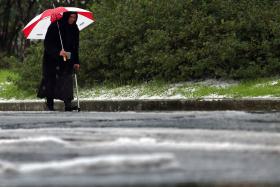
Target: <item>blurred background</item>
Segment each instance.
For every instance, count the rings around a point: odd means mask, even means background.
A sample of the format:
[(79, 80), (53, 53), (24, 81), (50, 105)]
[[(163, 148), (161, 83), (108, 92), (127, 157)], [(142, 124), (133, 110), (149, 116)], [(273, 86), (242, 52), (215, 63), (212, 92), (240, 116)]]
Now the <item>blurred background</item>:
[(41, 66), (43, 51), (43, 42), (26, 40), (21, 31), (26, 24), (36, 15), (41, 13), (44, 9), (52, 8), (52, 2), (57, 6), (75, 6), (87, 9), (93, 12), (96, 22), (81, 33), (80, 40), (80, 58), (82, 67), (79, 76), (81, 86), (89, 88), (101, 84), (115, 84), (122, 85), (147, 82), (155, 80), (172, 83), (194, 80), (214, 79), (233, 80), (255, 80), (261, 78), (277, 77), (280, 70), (280, 2), (275, 0), (241, 0), (237, 1), (225, 0), (108, 0), (56, 0), (52, 1), (30, 0), (0, 0), (0, 65), (2, 70), (0, 74), (8, 73), (10, 81), (18, 87), (12, 93), (19, 92), (28, 94), (36, 92), (41, 75)]

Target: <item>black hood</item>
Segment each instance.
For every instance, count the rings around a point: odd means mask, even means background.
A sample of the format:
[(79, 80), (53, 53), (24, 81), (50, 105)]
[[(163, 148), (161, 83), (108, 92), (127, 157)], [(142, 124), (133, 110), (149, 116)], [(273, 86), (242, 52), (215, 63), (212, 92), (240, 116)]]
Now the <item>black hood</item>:
[[(73, 12), (69, 11), (70, 12), (65, 12), (64, 11), (63, 16), (59, 21), (60, 23), (65, 26), (66, 25), (71, 25), (69, 24), (68, 24), (68, 20), (71, 14), (75, 14), (77, 17), (78, 20), (78, 16), (77, 12)], [(75, 21), (73, 25), (76, 25), (76, 23)]]

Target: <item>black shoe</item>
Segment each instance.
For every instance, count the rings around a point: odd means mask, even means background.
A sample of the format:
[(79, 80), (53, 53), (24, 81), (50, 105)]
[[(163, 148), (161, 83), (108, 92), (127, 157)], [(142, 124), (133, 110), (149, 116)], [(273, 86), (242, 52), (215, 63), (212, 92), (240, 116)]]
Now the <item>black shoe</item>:
[(78, 107), (76, 106), (72, 106), (70, 107), (65, 107), (65, 111), (74, 111), (78, 110)]
[(54, 108), (54, 106), (53, 105), (49, 105), (47, 102), (45, 107), (47, 111), (55, 111)]
[(47, 98), (46, 105), (46, 110), (49, 111), (55, 111), (54, 108), (54, 103), (53, 99), (51, 99)]

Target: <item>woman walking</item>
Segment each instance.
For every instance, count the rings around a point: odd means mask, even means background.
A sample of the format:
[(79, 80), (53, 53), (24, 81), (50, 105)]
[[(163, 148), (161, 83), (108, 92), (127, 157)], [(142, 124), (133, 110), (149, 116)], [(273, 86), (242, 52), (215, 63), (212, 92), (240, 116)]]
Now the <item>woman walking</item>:
[(72, 111), (77, 109), (77, 107), (72, 107), (71, 102), (73, 99), (73, 77), (72, 77), (74, 70), (80, 70), (79, 53), (79, 31), (78, 27), (76, 23), (78, 16), (76, 12), (65, 12), (60, 20), (53, 22), (49, 27), (45, 39), (44, 44), (43, 71), (43, 75), (42, 79), (37, 96), (40, 98), (46, 98), (47, 102), (46, 103), (47, 110), (54, 111), (54, 99), (58, 99), (64, 101), (65, 107), (65, 111)]

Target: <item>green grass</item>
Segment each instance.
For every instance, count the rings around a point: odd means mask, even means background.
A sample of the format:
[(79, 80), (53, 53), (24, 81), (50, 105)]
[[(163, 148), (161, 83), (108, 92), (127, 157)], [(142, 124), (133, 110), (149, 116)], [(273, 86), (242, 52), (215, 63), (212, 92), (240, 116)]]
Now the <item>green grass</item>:
[(231, 84), (221, 85), (214, 82), (213, 84), (207, 84), (203, 81), (199, 82), (190, 82), (174, 84), (165, 83), (160, 81), (154, 81), (146, 83), (130, 85), (122, 86), (116, 86), (118, 85), (110, 86), (102, 85), (94, 87), (95, 88), (87, 89), (82, 91), (82, 97), (86, 98), (86, 97), (110, 99), (113, 97), (118, 98), (146, 98), (153, 97), (176, 98), (177, 95), (180, 98), (192, 99), (213, 98), (217, 97), (230, 98), (263, 97), (267, 96), (274, 97), (280, 97), (280, 79), (277, 77), (269, 79), (260, 79), (248, 81), (236, 82)]
[[(210, 95), (223, 96), (229, 98), (233, 98), (256, 97), (263, 97), (265, 96), (280, 97), (280, 79), (278, 78), (270, 78), (272, 79), (262, 78), (264, 79), (260, 79), (248, 81), (243, 81), (236, 84), (229, 85), (225, 87), (220, 87), (216, 85), (210, 85), (206, 86), (202, 83), (187, 84), (181, 87), (177, 92), (189, 98), (198, 98), (205, 97)], [(190, 93), (185, 90), (191, 90), (189, 89), (194, 89), (194, 91)]]
[(118, 85), (114, 84), (106, 85), (99, 85), (89, 89), (85, 89), (81, 91), (81, 97), (102, 97), (102, 96), (107, 98), (114, 97), (122, 98), (127, 97), (135, 97), (148, 96), (146, 97), (153, 96), (161, 96), (165, 91), (165, 90), (169, 88), (169, 85), (160, 81), (153, 81), (149, 83), (136, 84), (126, 85)]
[(33, 96), (31, 96), (31, 94), (23, 90), (20, 90), (16, 85), (15, 87), (14, 81), (16, 81), (19, 79), (19, 75), (18, 74), (13, 72), (14, 71), (6, 70), (0, 70), (0, 98), (5, 99), (24, 99), (33, 98)]
[[(248, 81), (235, 82), (229, 83), (233, 81), (225, 81), (226, 84), (221, 84), (221, 81), (212, 80), (196, 82), (186, 82), (174, 84), (168, 83), (161, 81), (152, 81), (145, 83), (138, 84), (132, 83), (128, 85), (112, 84), (113, 83), (100, 85), (85, 89), (86, 88), (80, 90), (80, 98), (103, 99), (129, 99), (170, 98), (192, 99), (215, 98), (219, 97), (226, 98), (235, 98), (258, 97), (263, 97), (267, 96), (274, 97), (280, 97), (280, 77), (275, 77), (273, 78), (266, 78)], [(36, 93), (29, 93), (23, 90), (21, 90), (13, 83), (19, 79), (19, 75), (9, 70), (0, 70), (0, 98), (5, 99), (36, 99)]]

